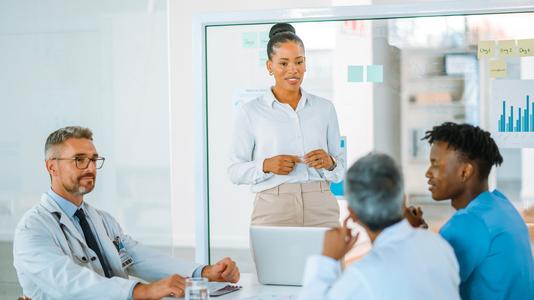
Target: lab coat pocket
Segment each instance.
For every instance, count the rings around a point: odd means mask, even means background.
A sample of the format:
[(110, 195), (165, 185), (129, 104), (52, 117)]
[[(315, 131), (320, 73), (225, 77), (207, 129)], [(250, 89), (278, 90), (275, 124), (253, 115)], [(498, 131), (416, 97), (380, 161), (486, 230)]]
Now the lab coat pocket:
[(84, 245), (82, 245), (80, 241), (72, 236), (68, 237), (66, 235), (66, 240), (68, 247), (68, 251), (67, 253), (72, 257), (74, 262), (79, 265), (85, 267), (89, 267), (89, 263), (91, 262), (91, 258), (90, 256), (85, 249)]
[(81, 266), (83, 266), (87, 267), (87, 265), (90, 261), (90, 260), (87, 256), (83, 255), (80, 255), (75, 254), (71, 255), (73, 256), (75, 263)]

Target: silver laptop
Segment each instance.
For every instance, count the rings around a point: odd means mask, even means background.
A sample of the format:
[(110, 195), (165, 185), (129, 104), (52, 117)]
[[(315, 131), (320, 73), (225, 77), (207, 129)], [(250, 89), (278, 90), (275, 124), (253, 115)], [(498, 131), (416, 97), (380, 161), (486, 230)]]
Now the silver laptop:
[(256, 267), (259, 282), (263, 284), (282, 285), (293, 285), (298, 286), (302, 285), (305, 264), (308, 256), (322, 253), (324, 234), (329, 228), (297, 227), (283, 227), (251, 226), (250, 231), (250, 236), (251, 248)]

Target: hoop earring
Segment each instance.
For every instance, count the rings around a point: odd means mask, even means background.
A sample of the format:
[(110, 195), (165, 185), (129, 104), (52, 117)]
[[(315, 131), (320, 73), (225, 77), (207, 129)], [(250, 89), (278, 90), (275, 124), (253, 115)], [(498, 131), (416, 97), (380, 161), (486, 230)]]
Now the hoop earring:
[(270, 71), (269, 74), (271, 77), (273, 74), (273, 72)]

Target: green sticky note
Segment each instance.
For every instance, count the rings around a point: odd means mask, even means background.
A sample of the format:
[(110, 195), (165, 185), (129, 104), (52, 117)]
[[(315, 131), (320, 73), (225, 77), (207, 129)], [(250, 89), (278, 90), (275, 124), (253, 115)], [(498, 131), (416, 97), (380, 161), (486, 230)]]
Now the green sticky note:
[(243, 48), (257, 48), (258, 42), (258, 36), (256, 32), (246, 32), (242, 34), (243, 44)]
[(258, 61), (260, 66), (265, 66), (267, 59), (268, 59), (266, 50), (259, 50), (259, 61)]
[(267, 32), (260, 32), (259, 35), (259, 47), (265, 49), (269, 40), (269, 33)]
[(349, 65), (348, 68), (348, 82), (363, 82), (363, 66), (353, 66)]
[(383, 65), (368, 65), (367, 68), (367, 82), (380, 83), (384, 82), (383, 81)]

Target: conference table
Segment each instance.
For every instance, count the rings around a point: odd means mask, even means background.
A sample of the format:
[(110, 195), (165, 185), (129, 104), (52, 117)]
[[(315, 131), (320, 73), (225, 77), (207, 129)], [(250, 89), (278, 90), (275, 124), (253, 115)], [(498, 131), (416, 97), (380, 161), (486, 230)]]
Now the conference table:
[[(287, 286), (265, 285), (259, 283), (255, 274), (251, 273), (242, 273), (238, 285), (242, 286), (242, 289), (228, 294), (217, 297), (210, 297), (211, 300), (296, 300), (300, 291), (301, 287), (295, 286)], [(168, 300), (177, 298), (166, 297)], [(225, 286), (221, 283), (221, 287)]]

